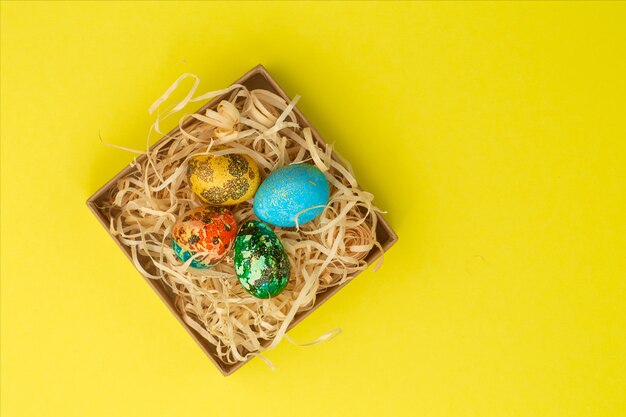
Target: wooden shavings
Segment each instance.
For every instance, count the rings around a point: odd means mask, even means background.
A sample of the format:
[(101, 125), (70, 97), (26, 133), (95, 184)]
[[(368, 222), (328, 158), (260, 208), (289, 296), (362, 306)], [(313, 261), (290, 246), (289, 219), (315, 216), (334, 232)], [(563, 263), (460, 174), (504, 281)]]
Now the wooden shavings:
[[(184, 73), (150, 109), (151, 113), (157, 110), (184, 78), (192, 77), (195, 83), (184, 101), (166, 111), (160, 120), (173, 114), (189, 102), (205, 100), (229, 93), (229, 99), (221, 101), (216, 108), (183, 117), (176, 133), (147, 152), (147, 157), (143, 162), (133, 161), (138, 173), (118, 181), (116, 194), (107, 208), (110, 218), (110, 232), (129, 248), (135, 266), (146, 278), (163, 281), (176, 296), (175, 304), (187, 324), (215, 346), (218, 357), (225, 363), (232, 364), (277, 346), (295, 316), (314, 307), (317, 295), (329, 288), (342, 284), (367, 267), (366, 256), (376, 247), (383, 251), (376, 239), (376, 209), (372, 204), (373, 195), (359, 189), (350, 165), (339, 159), (330, 146), (316, 143), (309, 128), (301, 129), (293, 110), (297, 99), (289, 103), (273, 93), (265, 90), (248, 90), (241, 84), (192, 98), (197, 86), (197, 77)], [(273, 228), (285, 247), (291, 263), (291, 277), (286, 289), (274, 299), (261, 300), (248, 295), (239, 284), (234, 273), (232, 255), (211, 269), (200, 270), (189, 267), (191, 260), (183, 264), (176, 257), (170, 245), (170, 231), (179, 215), (202, 204), (192, 193), (185, 175), (189, 159), (200, 154), (222, 155), (231, 153), (246, 153), (257, 162), (264, 177), (277, 168), (294, 163), (310, 163), (323, 171), (331, 186), (330, 199), (322, 214), (313, 221), (296, 228)], [(232, 207), (239, 224), (254, 217), (251, 200)], [(334, 329), (311, 343), (329, 340), (341, 331)], [(191, 118), (195, 121), (183, 130), (183, 122)], [(159, 132), (158, 119), (152, 129)]]

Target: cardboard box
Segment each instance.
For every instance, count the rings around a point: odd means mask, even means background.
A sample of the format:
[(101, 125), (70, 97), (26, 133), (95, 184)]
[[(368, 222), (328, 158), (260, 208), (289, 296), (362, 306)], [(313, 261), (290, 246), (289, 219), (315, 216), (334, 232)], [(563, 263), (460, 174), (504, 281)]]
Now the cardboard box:
[[(223, 363), (216, 354), (214, 346), (186, 324), (175, 307), (175, 296), (168, 287), (160, 281), (145, 278), (148, 284), (158, 295), (209, 358), (225, 376), (230, 375), (247, 362), (242, 362), (232, 365)], [(109, 228), (109, 219), (106, 213), (99, 209), (103, 202), (113, 198), (118, 180), (137, 172), (136, 168), (128, 166), (109, 181), (91, 196), (86, 203), (108, 232)], [(276, 82), (262, 65), (258, 65), (235, 82), (243, 85), (250, 89), (262, 88), (273, 92), (282, 97), (289, 103), (290, 99), (285, 92)], [(397, 236), (381, 215), (376, 213), (378, 217), (377, 232), (377, 239), (386, 252), (397, 240)], [(289, 330), (310, 314), (329, 298), (346, 285), (349, 281), (341, 285), (330, 288), (318, 294), (316, 300), (315, 305), (311, 310), (296, 315), (293, 321), (289, 326)], [(296, 107), (294, 111), (302, 128), (311, 127), (314, 139), (320, 144), (325, 143), (319, 134), (304, 116)], [(202, 113), (208, 108), (215, 108), (220, 101), (226, 98), (227, 94), (212, 100), (197, 112)], [(379, 249), (374, 248), (365, 259), (369, 265), (374, 262), (381, 254)], [(118, 245), (126, 254), (131, 259), (130, 249), (112, 236)], [(167, 140), (179, 128), (177, 127), (156, 143), (153, 147)], [(192, 119), (186, 121), (183, 127), (188, 128), (199, 122)], [(137, 158), (138, 163), (143, 162), (146, 158), (145, 154)], [(339, 161), (334, 153), (332, 157)]]

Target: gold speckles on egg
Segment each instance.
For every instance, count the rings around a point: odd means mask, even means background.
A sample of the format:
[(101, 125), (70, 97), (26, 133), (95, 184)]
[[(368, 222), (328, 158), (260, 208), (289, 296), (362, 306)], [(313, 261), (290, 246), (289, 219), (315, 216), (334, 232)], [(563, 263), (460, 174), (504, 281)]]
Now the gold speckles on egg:
[(220, 156), (200, 155), (189, 160), (187, 172), (192, 191), (204, 202), (211, 205), (232, 205), (240, 203), (253, 197), (260, 183), (259, 169), (253, 159), (243, 154), (231, 154)]

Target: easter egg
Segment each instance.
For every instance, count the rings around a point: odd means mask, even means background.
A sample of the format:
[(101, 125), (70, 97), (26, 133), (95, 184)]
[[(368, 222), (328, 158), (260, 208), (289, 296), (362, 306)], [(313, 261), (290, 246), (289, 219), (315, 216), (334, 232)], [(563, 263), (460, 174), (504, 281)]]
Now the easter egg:
[(283, 227), (294, 227), (296, 223), (296, 215), (298, 215), (298, 224), (302, 225), (312, 220), (322, 212), (329, 199), (330, 189), (328, 182), (322, 172), (313, 166), (306, 164), (295, 164), (280, 168), (270, 174), (260, 186), (255, 196), (254, 203), (254, 211), (257, 217), (270, 224)]
[(192, 260), (190, 266), (197, 268), (208, 268), (219, 262), (227, 253), (232, 246), (237, 232), (237, 224), (233, 213), (225, 207), (208, 207), (204, 206), (185, 212), (176, 222), (172, 230), (172, 247), (176, 255), (182, 262), (186, 262), (195, 255), (200, 254)]
[(220, 156), (202, 155), (189, 159), (187, 173), (192, 190), (201, 200), (210, 205), (219, 206), (238, 204), (253, 197), (260, 183), (259, 169), (253, 159), (243, 154), (231, 154)]
[(288, 257), (281, 242), (268, 225), (260, 221), (252, 220), (244, 223), (239, 230), (235, 239), (234, 252), (234, 265), (236, 274), (240, 283), (247, 292), (256, 297), (264, 299), (277, 296), (287, 285), (290, 274), (290, 265)]

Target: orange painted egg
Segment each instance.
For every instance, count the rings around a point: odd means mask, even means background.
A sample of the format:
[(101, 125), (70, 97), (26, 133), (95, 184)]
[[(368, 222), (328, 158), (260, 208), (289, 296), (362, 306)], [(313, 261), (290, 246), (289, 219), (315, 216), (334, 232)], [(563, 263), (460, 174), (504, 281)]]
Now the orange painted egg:
[(205, 206), (188, 211), (179, 217), (172, 230), (172, 247), (176, 255), (183, 263), (194, 257), (190, 265), (196, 268), (208, 268), (214, 265), (224, 258), (233, 244), (237, 231), (237, 224), (233, 212), (224, 207), (213, 207)]

